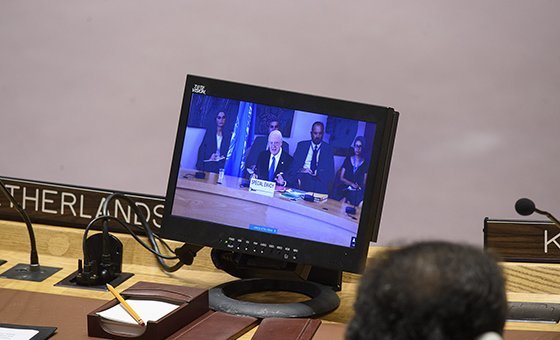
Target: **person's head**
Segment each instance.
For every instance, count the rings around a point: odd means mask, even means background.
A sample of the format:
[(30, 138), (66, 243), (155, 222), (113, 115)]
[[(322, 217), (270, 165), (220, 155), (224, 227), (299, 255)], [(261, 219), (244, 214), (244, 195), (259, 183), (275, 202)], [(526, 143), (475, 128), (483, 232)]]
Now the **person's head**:
[(437, 340), (449, 339), (466, 340), (473, 340), (484, 333), (491, 332), (502, 334), (506, 317), (507, 303), (502, 272), (495, 259), (481, 250), (471, 246), (445, 242), (420, 242), (376, 256), (371, 266), (366, 271), (361, 282), (355, 306), (355, 315), (348, 327), (346, 338), (350, 340), (365, 339), (420, 340), (424, 339)]
[(268, 144), (271, 154), (276, 155), (279, 153), (282, 147), (282, 143), (283, 139), (281, 132), (278, 130), (273, 130), (273, 131), (269, 133), (268, 140)]
[(225, 112), (221, 111), (216, 115), (216, 125), (218, 128), (222, 128), (225, 126), (226, 120), (226, 116)]
[(322, 122), (316, 121), (318, 122), (313, 123), (311, 131), (311, 138), (313, 143), (315, 144), (319, 144), (322, 142), (324, 134), (324, 126)]
[(280, 130), (280, 124), (278, 120), (271, 120), (268, 125), (268, 131), (269, 133), (275, 130)]
[(353, 145), (354, 155), (359, 156), (363, 155), (362, 154), (363, 149), (365, 145), (364, 138), (361, 136), (357, 136), (354, 141)]

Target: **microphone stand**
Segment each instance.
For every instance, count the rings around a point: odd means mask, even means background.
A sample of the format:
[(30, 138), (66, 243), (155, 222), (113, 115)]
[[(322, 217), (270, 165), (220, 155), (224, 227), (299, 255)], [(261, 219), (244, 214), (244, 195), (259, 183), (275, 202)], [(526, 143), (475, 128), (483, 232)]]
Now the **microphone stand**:
[(560, 227), (560, 221), (557, 219), (550, 213), (546, 211), (535, 208), (535, 212), (539, 213), (540, 214), (544, 215), (550, 219), (559, 229)]
[(5, 278), (41, 282), (63, 268), (60, 268), (40, 266), (39, 261), (34, 232), (29, 216), (7, 189), (4, 184), (0, 179), (0, 190), (14, 206), (26, 224), (30, 240), (31, 251), (30, 252), (30, 264), (18, 264), (0, 275), (0, 276)]
[[(0, 259), (0, 266), (7, 262), (6, 260), (2, 259)], [(0, 184), (0, 186), (3, 188), (1, 189), (0, 190), (4, 192), (5, 189), (3, 185)]]
[(535, 203), (530, 199), (526, 198), (522, 198), (516, 201), (515, 208), (516, 212), (521, 215), (526, 216), (530, 215), (535, 212), (542, 215), (546, 216), (556, 227), (560, 228), (560, 221), (547, 211), (541, 210), (535, 207)]

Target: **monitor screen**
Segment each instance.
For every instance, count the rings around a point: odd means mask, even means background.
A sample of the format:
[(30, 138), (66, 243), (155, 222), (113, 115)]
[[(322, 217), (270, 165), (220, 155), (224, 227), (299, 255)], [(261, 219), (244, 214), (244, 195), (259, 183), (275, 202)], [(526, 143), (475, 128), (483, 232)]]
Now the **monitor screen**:
[(188, 243), (332, 269), (359, 272), (363, 269), (370, 240), (376, 240), (398, 115), (392, 108), (357, 103), (189, 75), (187, 79), (168, 186), (162, 228), (162, 236)]

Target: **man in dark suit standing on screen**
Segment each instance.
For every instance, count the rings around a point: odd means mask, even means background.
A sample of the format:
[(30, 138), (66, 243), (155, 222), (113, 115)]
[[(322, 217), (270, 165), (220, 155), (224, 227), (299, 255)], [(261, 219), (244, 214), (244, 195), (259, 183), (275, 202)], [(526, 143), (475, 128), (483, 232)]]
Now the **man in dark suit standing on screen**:
[(334, 165), (334, 155), (331, 146), (327, 143), (323, 141), (324, 131), (324, 124), (318, 121), (312, 124), (311, 135), (311, 140), (302, 141), (298, 143), (296, 150), (293, 157), (292, 169), (291, 173), (295, 178), (288, 181), (291, 183), (295, 180), (299, 185), (299, 189), (306, 191), (325, 194), (328, 194), (333, 182), (335, 174)]
[(268, 150), (263, 151), (260, 153), (256, 163), (255, 174), (257, 178), (269, 181), (276, 182), (277, 185), (286, 186), (287, 182), (284, 178), (289, 170), (293, 159), (287, 152), (282, 149), (283, 138), (281, 132), (277, 130), (274, 130), (268, 134)]

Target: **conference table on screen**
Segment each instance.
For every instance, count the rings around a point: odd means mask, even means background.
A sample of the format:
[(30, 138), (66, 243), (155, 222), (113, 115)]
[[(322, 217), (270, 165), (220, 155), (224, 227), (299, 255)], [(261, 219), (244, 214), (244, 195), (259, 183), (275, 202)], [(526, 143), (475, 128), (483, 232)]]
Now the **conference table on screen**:
[(346, 212), (346, 208), (351, 205), (329, 198), (319, 202), (311, 202), (300, 199), (291, 199), (284, 196), (285, 187), (275, 191), (273, 197), (267, 196), (253, 192), (247, 187), (247, 179), (226, 175), (218, 184), (218, 175), (214, 173), (207, 173), (204, 179), (195, 178), (195, 170), (180, 169), (173, 207), (173, 214), (245, 228), (251, 225), (277, 230), (278, 234), (345, 246), (349, 246), (352, 238), (356, 235), (361, 211), (361, 207), (356, 207), (356, 213), (351, 215)]

